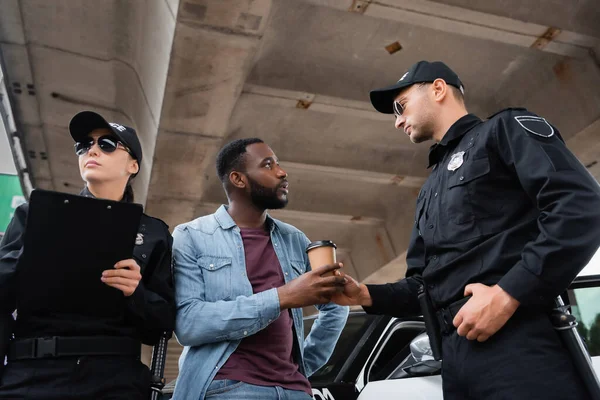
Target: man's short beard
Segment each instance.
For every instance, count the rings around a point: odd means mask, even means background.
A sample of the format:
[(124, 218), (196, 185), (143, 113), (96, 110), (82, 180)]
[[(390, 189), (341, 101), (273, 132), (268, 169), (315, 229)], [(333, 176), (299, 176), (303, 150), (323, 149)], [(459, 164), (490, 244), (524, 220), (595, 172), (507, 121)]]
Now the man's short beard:
[(254, 206), (262, 210), (271, 209), (282, 209), (288, 204), (288, 200), (287, 196), (282, 200), (276, 195), (280, 187), (279, 186), (274, 189), (268, 188), (263, 186), (248, 176), (247, 175), (250, 185), (250, 192), (251, 200)]

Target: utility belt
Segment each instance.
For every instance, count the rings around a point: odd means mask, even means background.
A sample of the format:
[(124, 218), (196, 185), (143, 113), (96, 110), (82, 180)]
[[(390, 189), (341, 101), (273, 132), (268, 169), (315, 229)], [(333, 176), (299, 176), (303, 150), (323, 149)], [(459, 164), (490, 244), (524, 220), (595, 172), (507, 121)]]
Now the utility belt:
[(91, 356), (129, 356), (133, 358), (140, 358), (141, 354), (141, 345), (140, 341), (125, 337), (107, 336), (89, 336), (79, 337), (54, 336), (47, 337), (20, 339), (14, 340), (10, 343), (7, 356), (9, 361), (64, 357)]
[(450, 334), (456, 329), (453, 324), (454, 318), (465, 303), (469, 300), (471, 296), (463, 298), (451, 304), (444, 308), (437, 310), (433, 307), (433, 304), (423, 284), (419, 289), (418, 298), (426, 327), (426, 331), (429, 337), (433, 358), (438, 361), (442, 359), (442, 336)]
[(438, 321), (440, 331), (443, 335), (447, 335), (453, 332), (457, 328), (453, 325), (453, 321), (458, 312), (471, 297), (472, 296), (468, 296), (461, 299), (451, 304), (446, 307), (441, 309), (436, 312), (436, 317)]

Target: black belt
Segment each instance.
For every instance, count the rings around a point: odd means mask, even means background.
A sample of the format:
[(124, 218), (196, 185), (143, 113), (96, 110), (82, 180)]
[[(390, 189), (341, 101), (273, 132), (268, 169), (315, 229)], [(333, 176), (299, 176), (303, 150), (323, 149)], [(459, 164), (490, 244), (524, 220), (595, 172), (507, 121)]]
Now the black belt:
[(453, 332), (457, 328), (453, 325), (453, 321), (455, 317), (464, 304), (472, 297), (468, 296), (457, 301), (444, 308), (443, 308), (436, 312), (436, 317), (437, 317), (442, 334), (446, 335)]
[(93, 355), (94, 356), (125, 356), (140, 357), (141, 349), (141, 343), (133, 339), (125, 337), (104, 336), (82, 337), (72, 337), (55, 336), (49, 337), (22, 339), (15, 340), (11, 342), (7, 356), (9, 361), (30, 359)]

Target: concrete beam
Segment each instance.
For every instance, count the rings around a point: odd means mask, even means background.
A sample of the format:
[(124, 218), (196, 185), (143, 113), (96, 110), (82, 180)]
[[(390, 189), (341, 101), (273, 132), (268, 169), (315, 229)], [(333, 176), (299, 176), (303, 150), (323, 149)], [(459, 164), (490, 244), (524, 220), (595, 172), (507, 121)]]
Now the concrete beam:
[[(46, 155), (50, 161), (49, 173), (53, 181), (63, 177), (65, 172), (52, 167), (52, 160), (59, 158), (69, 147), (51, 150), (52, 144), (47, 142), (53, 125), (66, 126), (71, 116), (82, 109), (97, 110), (108, 118), (133, 126), (139, 132), (144, 154), (144, 164), (134, 184), (137, 201), (145, 203), (157, 134), (158, 118), (162, 106), (175, 26), (174, 8), (179, 0), (166, 0), (150, 2), (102, 2), (92, 5), (76, 3), (67, 7), (56, 2), (20, 2), (9, 0), (6, 7), (0, 15), (0, 39), (2, 51), (9, 67), (7, 73), (12, 84), (19, 84), (23, 92), (14, 103), (18, 122), (39, 128), (42, 140), (36, 141), (32, 152)], [(127, 24), (119, 24), (115, 16), (130, 16)], [(45, 23), (48, 16), (52, 16), (52, 23)], [(65, 188), (54, 185), (57, 190)], [(82, 33), (74, 36), (73, 31)]]
[(267, 101), (275, 105), (304, 109), (311, 111), (331, 114), (351, 116), (380, 121), (390, 122), (390, 116), (375, 111), (370, 103), (328, 96), (324, 96), (320, 94), (286, 90), (251, 84), (245, 84), (243, 91), (243, 95), (249, 97), (255, 97), (259, 99), (263, 102)]
[[(260, 46), (270, 13), (272, 0), (239, 0), (228, 2), (217, 0), (190, 0), (180, 3), (167, 83), (160, 121), (160, 132), (185, 133), (192, 141), (195, 134), (200, 138), (210, 138), (210, 142), (197, 146), (190, 158), (200, 160), (195, 166), (195, 171), (201, 174), (213, 166), (212, 151), (226, 135), (233, 109), (239, 97)], [(169, 144), (159, 139), (156, 153), (165, 155), (162, 160), (158, 160), (154, 166), (150, 196), (160, 196), (160, 188), (171, 187), (176, 192), (185, 192), (184, 188), (172, 186), (168, 176), (176, 175), (178, 165), (169, 159)], [(203, 181), (199, 181), (197, 193), (201, 193)]]
[(578, 133), (567, 140), (567, 146), (588, 169), (591, 174), (598, 180), (600, 180), (600, 117)]
[(598, 140), (600, 137), (600, 117), (576, 134), (567, 140), (567, 145), (571, 151), (575, 154), (582, 163), (587, 164), (594, 161), (600, 161), (598, 158), (600, 155), (600, 141)]
[(599, 182), (600, 182), (600, 163), (595, 163), (588, 167), (588, 170), (593, 177)]
[(405, 277), (406, 272), (407, 268), (406, 259), (406, 252), (404, 252), (382, 267), (364, 279), (363, 279), (361, 283), (370, 284), (378, 284), (385, 283), (394, 282), (401, 279)]
[(5, 0), (2, 4), (2, 13), (0, 13), (0, 42), (5, 43), (10, 43), (14, 44), (25, 45), (26, 41), (23, 26), (23, 22), (20, 5), (18, 0)]
[(352, 276), (356, 276), (357, 272), (357, 269), (352, 257), (352, 253), (351, 249), (347, 248), (337, 248), (336, 253), (336, 257), (338, 262), (342, 262), (344, 266), (344, 271)]
[(298, 173), (317, 173), (331, 176), (338, 180), (345, 180), (349, 181), (371, 183), (385, 185), (391, 185), (409, 188), (421, 188), (427, 178), (409, 176), (405, 176), (375, 172), (317, 165), (280, 161), (280, 163), (286, 172), (295, 174)]
[(593, 37), (569, 31), (562, 31), (556, 28), (526, 22), (426, 0), (304, 0), (313, 4), (361, 14), (366, 16), (390, 20), (437, 30), (450, 33), (529, 48), (533, 47), (546, 52), (581, 58), (588, 57), (588, 49), (592, 48), (600, 43), (600, 39)]

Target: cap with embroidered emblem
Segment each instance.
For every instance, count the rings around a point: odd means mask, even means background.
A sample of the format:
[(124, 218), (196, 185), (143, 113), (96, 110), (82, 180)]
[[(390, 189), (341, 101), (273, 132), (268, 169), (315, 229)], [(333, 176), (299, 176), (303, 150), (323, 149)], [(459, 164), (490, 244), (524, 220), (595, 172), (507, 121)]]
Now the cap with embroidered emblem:
[(445, 64), (439, 61), (434, 62), (420, 61), (415, 64), (393, 85), (383, 88), (370, 91), (370, 99), (372, 104), (377, 111), (387, 114), (394, 114), (393, 103), (400, 90), (417, 83), (424, 83), (433, 82), (437, 79), (443, 79), (449, 85), (456, 87), (464, 94), (464, 87), (457, 74), (453, 71)]
[(126, 146), (130, 149), (133, 157), (137, 160), (140, 167), (142, 160), (142, 148), (136, 132), (133, 128), (112, 122), (110, 123), (99, 114), (91, 111), (82, 111), (75, 115), (71, 120), (69, 124), (69, 130), (73, 139), (78, 142), (84, 139), (95, 129), (108, 129)]

